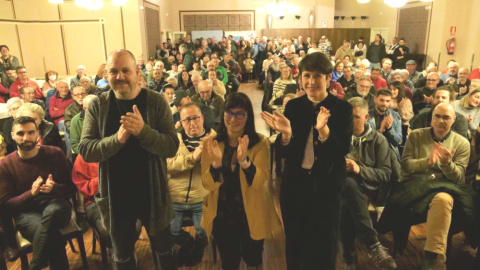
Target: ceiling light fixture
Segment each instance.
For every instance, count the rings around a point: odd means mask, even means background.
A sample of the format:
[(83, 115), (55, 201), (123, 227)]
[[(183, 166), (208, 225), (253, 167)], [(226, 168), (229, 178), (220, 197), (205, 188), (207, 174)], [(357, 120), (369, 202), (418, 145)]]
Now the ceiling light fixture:
[(286, 13), (293, 14), (297, 13), (300, 9), (299, 7), (289, 3), (288, 4), (286, 0), (275, 0), (271, 2), (266, 4), (265, 7), (260, 7), (255, 10), (259, 13), (263, 13), (265, 12), (268, 14), (279, 18), (285, 16)]
[(391, 7), (395, 8), (399, 8), (405, 5), (406, 3), (407, 5), (408, 0), (384, 0), (384, 3), (390, 6)]
[(103, 0), (84, 0), (84, 7), (89, 10), (94, 11), (98, 10), (102, 8), (104, 4)]

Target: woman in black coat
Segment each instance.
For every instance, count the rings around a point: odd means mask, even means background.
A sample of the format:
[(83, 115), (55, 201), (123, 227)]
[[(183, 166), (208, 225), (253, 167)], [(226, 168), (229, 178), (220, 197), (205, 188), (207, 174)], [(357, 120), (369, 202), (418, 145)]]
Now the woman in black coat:
[(345, 156), (348, 152), (353, 129), (352, 108), (350, 104), (328, 93), (326, 89), (328, 75), (332, 73), (332, 65), (325, 55), (317, 52), (308, 55), (299, 63), (299, 84), (306, 94), (287, 103), (284, 116), (277, 112), (272, 115), (266, 112), (262, 112), (262, 117), (271, 128), (281, 133), (277, 138), (275, 145), (277, 154), (281, 155), (286, 159), (280, 194), (280, 199), (286, 237), (286, 250), (287, 268), (296, 270), (311, 269), (336, 269), (336, 263), (340, 205), (340, 194), (342, 185), (346, 175)]

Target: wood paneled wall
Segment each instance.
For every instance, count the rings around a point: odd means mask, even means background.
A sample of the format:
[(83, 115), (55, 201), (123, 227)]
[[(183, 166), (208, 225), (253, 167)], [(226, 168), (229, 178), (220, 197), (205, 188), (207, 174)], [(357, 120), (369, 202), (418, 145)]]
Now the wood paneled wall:
[(312, 37), (312, 40), (317, 41), (324, 35), (331, 41), (332, 45), (332, 50), (334, 54), (338, 48), (343, 45), (343, 40), (348, 39), (352, 41), (352, 47), (358, 42), (359, 37), (363, 37), (367, 44), (370, 39), (370, 35), (371, 29), (369, 28), (300, 28), (296, 29), (262, 29), (262, 36), (273, 37), (271, 38), (277, 37), (288, 38), (301, 36), (305, 38), (308, 36)]

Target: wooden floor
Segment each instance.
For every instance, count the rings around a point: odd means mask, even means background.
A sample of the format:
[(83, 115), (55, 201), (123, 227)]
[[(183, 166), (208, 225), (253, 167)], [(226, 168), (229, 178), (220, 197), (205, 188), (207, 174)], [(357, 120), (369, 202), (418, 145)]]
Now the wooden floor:
[[(418, 268), (422, 260), (423, 248), (425, 241), (425, 226), (423, 225), (413, 226), (409, 236), (409, 241), (406, 249), (403, 255), (398, 255), (395, 259), (399, 270), (410, 270)], [(264, 260), (263, 269), (268, 270), (279, 270), (286, 269), (284, 252), (285, 250), (285, 240), (284, 235), (279, 235), (272, 239), (265, 240), (265, 248), (263, 256)], [(453, 237), (452, 259), (450, 257), (450, 262), (453, 267), (448, 269), (462, 270), (472, 269), (475, 253), (469, 246), (464, 244), (464, 237), (461, 233)], [(263, 91), (257, 89), (256, 84), (242, 84), (239, 90), (248, 94), (253, 103), (255, 111), (255, 119), (257, 131), (266, 135), (270, 134), (268, 128), (259, 116)], [(138, 259), (139, 269), (154, 269), (149, 243), (144, 230), (136, 244), (136, 252)], [(189, 270), (221, 270), (220, 258), (218, 254), (218, 262), (214, 265), (211, 244), (206, 249), (204, 254), (203, 261), (198, 265), (194, 267), (183, 267), (178, 269)], [(84, 240), (90, 269), (101, 269), (101, 258), (99, 254), (92, 254), (92, 231), (90, 230), (84, 234)], [(376, 268), (369, 258), (365, 247), (357, 245), (358, 265), (358, 269), (365, 270), (371, 270)], [(73, 253), (67, 245), (67, 253), (70, 263), (70, 269), (82, 269), (82, 262), (79, 253)], [(379, 235), (380, 241), (388, 248), (392, 251), (393, 243), (393, 238), (391, 234)], [(9, 270), (20, 270), (20, 260), (6, 264)], [(337, 269), (343, 269), (340, 256), (339, 256)], [(194, 227), (186, 228), (189, 232), (194, 233)], [(240, 269), (246, 269), (246, 266), (242, 263)], [(98, 244), (96, 252), (100, 252)], [(275, 201), (278, 208), (278, 200)]]

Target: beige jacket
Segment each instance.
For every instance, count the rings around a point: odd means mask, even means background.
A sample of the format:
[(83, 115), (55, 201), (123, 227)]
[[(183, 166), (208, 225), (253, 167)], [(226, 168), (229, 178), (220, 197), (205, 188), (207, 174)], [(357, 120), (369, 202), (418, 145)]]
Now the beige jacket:
[[(171, 175), (168, 183), (172, 200), (175, 203), (193, 204), (194, 203), (202, 202), (204, 197), (209, 193), (203, 186), (201, 178), (201, 165), (200, 160), (196, 162), (193, 158), (193, 152), (190, 153), (183, 141), (181, 133), (177, 133), (180, 144), (176, 156), (172, 158), (167, 158), (167, 173)], [(212, 128), (209, 134), (205, 135), (215, 137), (216, 133)]]

